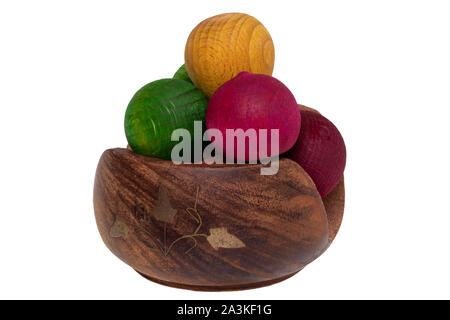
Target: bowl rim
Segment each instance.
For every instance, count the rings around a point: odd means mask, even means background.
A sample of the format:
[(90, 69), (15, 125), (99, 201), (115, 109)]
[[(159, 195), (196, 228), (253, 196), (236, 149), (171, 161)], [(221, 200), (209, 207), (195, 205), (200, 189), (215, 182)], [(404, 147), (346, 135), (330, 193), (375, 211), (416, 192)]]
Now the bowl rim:
[[(127, 153), (132, 154), (138, 158), (142, 158), (152, 162), (157, 165), (165, 165), (169, 164), (175, 167), (183, 167), (187, 168), (191, 167), (194, 168), (217, 169), (231, 169), (254, 168), (262, 168), (268, 166), (268, 164), (263, 164), (258, 162), (257, 164), (219, 164), (215, 163), (211, 164), (208, 164), (204, 162), (200, 163), (196, 163), (186, 164), (187, 163), (177, 164), (173, 163), (172, 160), (167, 160), (139, 154), (133, 151), (129, 148), (123, 148), (120, 147), (116, 148), (111, 148), (104, 151), (105, 152), (114, 152)], [(296, 162), (286, 157), (279, 155), (279, 162), (293, 161), (292, 162), (296, 163)]]

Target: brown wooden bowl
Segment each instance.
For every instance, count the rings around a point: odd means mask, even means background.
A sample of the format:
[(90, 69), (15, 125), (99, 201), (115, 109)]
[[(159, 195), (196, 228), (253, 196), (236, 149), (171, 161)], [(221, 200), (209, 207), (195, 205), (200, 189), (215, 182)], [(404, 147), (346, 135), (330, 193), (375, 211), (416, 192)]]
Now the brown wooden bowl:
[(245, 289), (259, 287), (275, 283), (294, 275), (326, 250), (336, 234), (342, 219), (344, 199), (344, 181), (322, 201), (311, 179), (296, 162), (281, 157), (279, 172), (272, 176), (259, 175), (262, 165), (175, 165), (171, 162), (138, 155), (127, 149), (111, 149), (104, 152), (99, 162), (96, 174), (94, 192), (94, 210), (99, 231), (107, 247), (118, 257), (148, 279), (166, 285), (187, 289), (212, 291)]

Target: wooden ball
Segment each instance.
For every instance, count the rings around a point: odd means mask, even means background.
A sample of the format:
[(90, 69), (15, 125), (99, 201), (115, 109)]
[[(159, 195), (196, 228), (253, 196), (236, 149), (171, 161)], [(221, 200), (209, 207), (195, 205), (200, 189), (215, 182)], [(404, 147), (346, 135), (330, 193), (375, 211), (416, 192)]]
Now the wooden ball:
[[(327, 215), (329, 228), (329, 244), (331, 244), (335, 238), (340, 228), (343, 219), (345, 203), (345, 195), (344, 176), (335, 188), (328, 194), (322, 199), (324, 204)], [(320, 114), (316, 109), (303, 105), (299, 104), (300, 111), (308, 111)]]
[(187, 81), (191, 83), (192, 83), (192, 80), (190, 79), (185, 67), (184, 63), (176, 72), (173, 77), (173, 79), (178, 79)]
[(298, 104), (298, 106), (300, 109), (300, 111), (309, 111), (321, 114), (315, 109), (304, 105)]
[(339, 182), (342, 178), (346, 162), (346, 150), (344, 141), (338, 129), (326, 118), (317, 112), (313, 111), (301, 111), (301, 118), (302, 120), (300, 133), (298, 139), (293, 148), (289, 150), (286, 156), (295, 161), (310, 175), (322, 197), (325, 197)]
[(187, 41), (185, 51), (185, 61), (186, 69), (193, 83), (209, 97), (224, 83), (244, 71), (261, 74), (272, 75), (274, 64), (274, 46), (270, 34), (259, 21), (250, 15), (239, 13), (226, 13), (209, 18), (203, 21), (193, 29)]
[[(273, 77), (266, 75), (243, 72), (236, 77), (222, 85), (214, 94), (209, 102), (206, 114), (206, 127), (220, 130), (224, 137), (222, 144), (217, 143), (218, 150), (223, 150), (227, 158), (232, 153), (237, 160), (253, 161), (261, 158), (258, 149), (264, 145), (268, 157), (276, 156), (287, 151), (296, 143), (300, 130), (301, 121), (300, 112), (295, 98), (289, 89), (282, 83)], [(253, 128), (257, 133), (261, 129), (268, 130), (267, 139), (260, 139), (258, 148), (250, 148), (248, 143), (245, 144), (245, 155), (238, 156), (238, 144), (231, 141), (235, 148), (231, 151), (226, 136), (227, 129), (242, 129), (246, 131)], [(279, 129), (279, 148), (278, 153), (271, 153), (271, 129)]]
[(322, 200), (311, 179), (298, 164), (287, 158), (280, 158), (278, 174), (271, 176), (260, 175), (261, 165), (175, 165), (171, 162), (143, 156), (124, 149), (112, 149), (104, 152), (99, 162), (96, 174), (94, 190), (94, 206), (97, 225), (103, 240), (108, 248), (118, 257), (148, 279), (167, 285), (196, 290), (234, 290), (265, 286), (285, 279), (296, 273), (319, 256), (328, 246), (328, 222)]
[(171, 141), (172, 132), (176, 129), (181, 128), (187, 129), (193, 136), (194, 128), (194, 121), (204, 121), (208, 100), (204, 94), (191, 83), (187, 81), (178, 79), (161, 79), (148, 84), (139, 90), (132, 98), (127, 108), (125, 116), (125, 131), (128, 142), (133, 151), (140, 154), (165, 159), (170, 159), (172, 148), (179, 142), (175, 141)]

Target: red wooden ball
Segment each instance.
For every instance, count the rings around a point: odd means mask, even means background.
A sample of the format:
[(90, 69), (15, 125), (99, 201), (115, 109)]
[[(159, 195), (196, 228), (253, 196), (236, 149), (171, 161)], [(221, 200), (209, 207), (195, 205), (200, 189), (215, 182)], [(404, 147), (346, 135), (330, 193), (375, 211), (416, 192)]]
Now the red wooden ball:
[[(226, 150), (226, 140), (225, 135), (227, 129), (243, 129), (241, 130), (255, 129), (258, 134), (259, 129), (267, 129), (267, 139), (260, 139), (258, 145), (265, 144), (268, 156), (275, 156), (289, 150), (295, 143), (299, 134), (301, 122), (299, 109), (295, 98), (289, 89), (277, 79), (267, 75), (242, 72), (237, 76), (225, 83), (213, 94), (208, 105), (206, 113), (206, 125), (207, 129), (215, 128), (220, 130), (224, 138), (222, 143), (215, 141), (218, 149), (223, 151), (227, 157), (231, 154), (230, 150)], [(271, 152), (271, 129), (279, 129), (279, 153)], [(259, 160), (259, 151), (252, 153), (247, 144), (245, 160)], [(242, 157), (237, 157), (237, 145), (235, 142), (234, 153), (234, 158), (242, 161)]]
[(344, 141), (340, 133), (333, 123), (320, 114), (312, 111), (302, 111), (302, 121), (300, 133), (297, 141), (293, 148), (285, 155), (297, 162), (310, 176), (314, 182), (321, 196), (325, 197), (328, 193), (332, 191), (342, 178), (346, 162), (346, 150)]

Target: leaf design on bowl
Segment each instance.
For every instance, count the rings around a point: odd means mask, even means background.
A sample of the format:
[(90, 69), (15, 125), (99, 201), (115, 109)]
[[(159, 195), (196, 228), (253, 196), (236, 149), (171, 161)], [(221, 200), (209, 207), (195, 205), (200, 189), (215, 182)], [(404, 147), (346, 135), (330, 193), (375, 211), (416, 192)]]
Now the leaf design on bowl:
[[(168, 243), (167, 234), (167, 225), (172, 223), (177, 213), (177, 209), (173, 208), (170, 201), (167, 189), (162, 184), (159, 188), (157, 204), (150, 213), (155, 219), (164, 223), (163, 246), (157, 245), (164, 255), (168, 256), (175, 245), (182, 240), (190, 240), (194, 243), (189, 249), (185, 251), (186, 255), (190, 251), (198, 246), (197, 238), (206, 238), (209, 244), (216, 250), (220, 248), (242, 248), (246, 246), (239, 238), (234, 235), (229, 233), (227, 227), (210, 228), (210, 234), (208, 235), (200, 232), (203, 224), (203, 220), (197, 208), (199, 193), (199, 187), (196, 188), (196, 194), (194, 206), (185, 209), (185, 213), (189, 215), (197, 224), (195, 230), (191, 233), (185, 234)], [(121, 238), (126, 240), (129, 232), (129, 228), (124, 219), (120, 216), (116, 216), (116, 220), (110, 230), (110, 236), (114, 238)], [(152, 238), (155, 237), (145, 227), (145, 223), (149, 222), (145, 217), (147, 214), (143, 206), (137, 203), (135, 210), (135, 216), (141, 217), (142, 226), (137, 226), (138, 230), (142, 231)]]
[(110, 230), (110, 236), (113, 238), (121, 238), (125, 240), (126, 240), (127, 236), (128, 236), (129, 230), (128, 226), (123, 218), (117, 215), (115, 221)]
[(160, 186), (159, 191), (158, 199), (158, 203), (156, 207), (152, 210), (151, 214), (159, 221), (170, 223), (173, 221), (174, 217), (177, 213), (177, 210), (172, 207), (170, 201), (167, 190), (164, 186)]
[(210, 234), (207, 238), (207, 240), (214, 249), (217, 250), (220, 248), (242, 248), (246, 246), (237, 236), (233, 235), (228, 232), (227, 228), (222, 227), (220, 228), (210, 228)]

